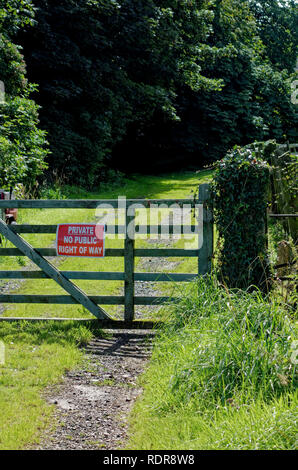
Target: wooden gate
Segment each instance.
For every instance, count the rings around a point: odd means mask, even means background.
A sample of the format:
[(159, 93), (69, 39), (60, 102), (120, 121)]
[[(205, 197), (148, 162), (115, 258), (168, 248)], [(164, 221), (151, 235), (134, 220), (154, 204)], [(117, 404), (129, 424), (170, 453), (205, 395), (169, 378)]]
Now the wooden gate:
[[(208, 184), (199, 186), (199, 196), (197, 200), (191, 199), (167, 200), (125, 200), (125, 225), (121, 226), (107, 227), (107, 233), (125, 234), (124, 248), (111, 248), (105, 250), (105, 257), (124, 257), (124, 272), (79, 272), (61, 271), (44, 257), (56, 256), (56, 248), (34, 248), (22, 238), (21, 234), (27, 233), (43, 234), (56, 233), (57, 225), (8, 225), (0, 218), (0, 234), (13, 244), (15, 248), (0, 248), (0, 256), (26, 256), (41, 269), (28, 272), (24, 270), (14, 271), (0, 271), (0, 279), (52, 279), (62, 287), (68, 295), (28, 295), (10, 294), (0, 295), (0, 303), (80, 304), (92, 313), (100, 322), (100, 326), (112, 328), (152, 328), (153, 322), (135, 320), (135, 305), (157, 305), (176, 300), (170, 297), (150, 296), (135, 296), (135, 281), (187, 282), (192, 280), (199, 275), (203, 275), (210, 272), (213, 252), (213, 217)], [(174, 248), (135, 248), (135, 238), (131, 233), (161, 234), (163, 226), (159, 224), (155, 226), (147, 225), (134, 226), (135, 206), (140, 205), (145, 208), (162, 205), (163, 208), (174, 206), (196, 208), (200, 213), (201, 227), (198, 219), (195, 225), (188, 226), (194, 232), (199, 233), (199, 239), (203, 241), (198, 248), (189, 250)], [(172, 273), (135, 273), (135, 257), (198, 257), (198, 274)], [(0, 209), (9, 208), (19, 208), (34, 209), (38, 208), (55, 209), (67, 208), (72, 209), (96, 209), (102, 203), (117, 209), (119, 200), (1, 200)], [(111, 280), (124, 281), (124, 296), (89, 296), (71, 281), (73, 280)], [(115, 320), (99, 305), (124, 305), (124, 320)], [(44, 320), (71, 320), (59, 318), (20, 318), (0, 316), (0, 320), (4, 321), (27, 320), (37, 321)], [(180, 227), (174, 221), (169, 227), (169, 233), (175, 234)], [(75, 319), (85, 321), (87, 319)]]

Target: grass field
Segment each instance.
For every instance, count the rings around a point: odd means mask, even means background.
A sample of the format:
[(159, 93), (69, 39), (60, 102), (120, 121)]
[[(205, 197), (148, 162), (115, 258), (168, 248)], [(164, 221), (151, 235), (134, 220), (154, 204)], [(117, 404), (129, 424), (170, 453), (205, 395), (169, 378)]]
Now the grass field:
[[(46, 324), (31, 324), (23, 322), (18, 324), (0, 323), (0, 341), (4, 341), (6, 358), (4, 367), (0, 365), (0, 449), (18, 449), (25, 448), (38, 441), (44, 430), (52, 424), (52, 409), (42, 397), (42, 392), (49, 386), (60, 382), (64, 373), (68, 370), (80, 366), (83, 356), (78, 346), (89, 341), (94, 333), (88, 325), (82, 326), (70, 321), (63, 324), (57, 324), (50, 322)], [(107, 190), (91, 193), (75, 187), (66, 187), (52, 192), (52, 197), (83, 198), (97, 199), (124, 196), (128, 198), (188, 198), (197, 188), (198, 184), (209, 181), (213, 173), (205, 171), (198, 174), (186, 173), (155, 177), (148, 176), (136, 177), (126, 180), (124, 185)], [(92, 222), (95, 218), (95, 210), (74, 210), (21, 210), (19, 223), (53, 224), (65, 222)], [(34, 305), (7, 305), (5, 316), (29, 316), (92, 317), (79, 306), (48, 306)], [(63, 270), (82, 270), (123, 271), (123, 261), (120, 257), (100, 260), (81, 260), (71, 258), (62, 260), (58, 267)], [(63, 291), (53, 281), (43, 280), (23, 281), (16, 293), (30, 293), (57, 294)], [(111, 281), (88, 281), (77, 283), (89, 293), (117, 294), (123, 283)], [(26, 268), (26, 261), (22, 258), (5, 257), (0, 260), (0, 270), (10, 270)], [(26, 235), (25, 238), (35, 247), (49, 247), (54, 241), (53, 235)], [(180, 272), (191, 272), (196, 266), (192, 260), (189, 264), (185, 260), (179, 268)], [(109, 240), (107, 246), (121, 246), (122, 240)]]
[[(115, 199), (119, 196), (125, 196), (132, 199), (143, 198), (184, 198), (191, 197), (191, 191), (195, 191), (200, 183), (207, 182), (211, 177), (211, 171), (204, 171), (196, 175), (192, 173), (185, 173), (159, 177), (144, 176), (131, 179), (117, 189), (96, 193), (89, 193), (78, 188), (66, 187), (65, 194), (68, 198)], [(91, 222), (96, 220), (96, 210), (50, 209), (48, 210), (21, 210), (19, 223), (53, 224), (73, 222)], [(67, 318), (76, 317), (92, 317), (79, 306), (60, 305), (58, 313), (56, 305), (41, 306), (37, 305), (22, 305), (8, 305), (5, 314), (7, 316), (20, 316), (24, 317), (39, 316), (42, 311), (43, 316), (58, 316)], [(102, 259), (68, 258), (59, 263), (59, 268), (63, 270), (92, 271), (123, 271), (124, 265), (123, 258), (109, 258)], [(106, 295), (117, 294), (124, 283), (117, 281), (77, 281), (77, 285), (91, 295)], [(48, 280), (24, 281), (18, 292), (25, 294), (42, 292), (51, 295), (65, 293), (55, 282)], [(51, 246), (54, 242), (56, 236), (44, 234), (39, 235), (24, 235), (25, 239), (35, 247), (44, 247)], [(0, 263), (0, 270), (20, 269), (20, 265), (29, 263), (25, 258), (19, 258), (3, 257)], [(121, 236), (115, 240), (107, 238), (106, 248), (118, 248), (123, 247), (123, 240)], [(182, 272), (193, 269), (196, 273), (197, 262), (193, 259), (182, 266)], [(108, 307), (107, 310), (112, 314), (120, 309), (116, 307)], [(138, 240), (136, 247), (144, 246), (144, 240)], [(177, 247), (183, 247), (183, 240), (179, 240)], [(12, 246), (7, 242), (7, 247)]]
[[(295, 379), (296, 370), (291, 360), (293, 342), (297, 336), (296, 325), (286, 310), (276, 302), (264, 301), (260, 295), (237, 294), (220, 289), (211, 281), (204, 280), (198, 284), (180, 284), (177, 288), (181, 301), (175, 309), (165, 306), (159, 313), (166, 322), (165, 328), (159, 331), (148, 370), (141, 380), (145, 392), (134, 408), (131, 420), (131, 436), (128, 449), (191, 449), (297, 449), (297, 395)], [(5, 365), (0, 367), (0, 449), (22, 449), (36, 444), (45, 430), (55, 425), (52, 415), (52, 407), (47, 404), (43, 396), (47, 387), (60, 383), (66, 371), (81, 366), (84, 360), (80, 346), (87, 343), (93, 336), (103, 334), (98, 330), (93, 330), (91, 324), (81, 325), (71, 321), (63, 323), (0, 323), (0, 338), (5, 344)], [(199, 183), (207, 182), (213, 175), (207, 171), (196, 175), (188, 173), (156, 177), (136, 177), (126, 181), (124, 185), (95, 193), (72, 187), (53, 190), (51, 196), (73, 198), (116, 198), (120, 195), (129, 198), (184, 198), (190, 196)], [(64, 222), (90, 222), (95, 220), (95, 212), (78, 210), (21, 210), (20, 223), (54, 224)], [(5, 316), (35, 316), (92, 317), (78, 306), (8, 305)], [(61, 260), (59, 266), (63, 270), (86, 270), (123, 271), (123, 259), (86, 260), (70, 258)], [(16, 293), (43, 293), (56, 294), (63, 291), (53, 282), (45, 280), (23, 281)], [(79, 281), (79, 285), (89, 293), (118, 294), (123, 283), (112, 281)], [(51, 246), (55, 238), (51, 235), (27, 235), (26, 239), (36, 247)], [(0, 269), (26, 269), (23, 258), (7, 258), (0, 260)], [(180, 259), (179, 265), (170, 270), (180, 272), (197, 272), (197, 259)], [(173, 284), (159, 283), (158, 287), (165, 292), (173, 291)], [(122, 246), (123, 240), (109, 240), (107, 246)], [(183, 247), (184, 241), (180, 239), (175, 246)], [(109, 313), (115, 314), (117, 308), (109, 307)], [(142, 270), (140, 259), (137, 270)]]
[(206, 278), (200, 280), (189, 288), (178, 305), (170, 311), (165, 307), (166, 326), (161, 329), (156, 340), (150, 365), (142, 379), (144, 393), (135, 406), (131, 421), (129, 449), (148, 450), (187, 450), (218, 449), (245, 450), (297, 450), (297, 421), (298, 417), (297, 368), (293, 346), (297, 336), (297, 324), (282, 306), (271, 300), (264, 300), (259, 293), (230, 292), (218, 286), (215, 280)]

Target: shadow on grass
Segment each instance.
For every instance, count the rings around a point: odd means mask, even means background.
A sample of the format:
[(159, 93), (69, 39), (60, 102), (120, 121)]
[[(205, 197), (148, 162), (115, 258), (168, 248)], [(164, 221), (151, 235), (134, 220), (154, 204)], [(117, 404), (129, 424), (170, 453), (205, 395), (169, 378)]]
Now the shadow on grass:
[(65, 346), (68, 344), (78, 346), (85, 346), (95, 337), (101, 338), (107, 335), (92, 321), (83, 324), (69, 320), (71, 321), (59, 322), (52, 321), (42, 322), (36, 322), (32, 323), (27, 321), (11, 322), (6, 322), (0, 323), (0, 339), (5, 343), (16, 343), (33, 344), (37, 345), (42, 344), (59, 344)]
[(103, 198), (108, 199), (110, 198), (115, 199), (120, 195), (132, 199), (177, 198), (186, 198), (190, 196), (192, 190), (196, 190), (197, 186), (212, 179), (213, 170), (204, 170), (197, 172), (189, 172), (166, 174), (157, 176), (149, 175), (131, 175), (125, 182), (115, 186), (111, 189), (102, 190), (100, 187), (98, 191), (89, 192), (81, 188), (66, 186), (63, 189), (67, 198), (84, 198), (99, 199)]

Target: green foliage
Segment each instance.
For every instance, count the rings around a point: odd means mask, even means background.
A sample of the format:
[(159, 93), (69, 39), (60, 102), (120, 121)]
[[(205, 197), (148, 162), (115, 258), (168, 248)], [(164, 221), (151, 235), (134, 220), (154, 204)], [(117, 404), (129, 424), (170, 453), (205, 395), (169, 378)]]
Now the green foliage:
[(48, 151), (44, 148), (45, 140), (45, 133), (37, 127), (38, 122), (37, 109), (36, 103), (26, 98), (16, 97), (10, 99), (5, 103), (0, 106), (1, 111), (0, 118), (1, 133), (0, 140), (0, 150), (1, 154), (0, 167), (0, 186), (9, 188), (21, 183), (28, 186), (36, 181), (36, 177), (47, 167), (45, 161)]
[(218, 267), (222, 281), (231, 287), (247, 287), (251, 285), (256, 285), (267, 291), (268, 265), (266, 243), (265, 224), (269, 179), (269, 165), (257, 155), (257, 151), (248, 147), (244, 148), (235, 147), (225, 158), (218, 162), (212, 187), (215, 211), (215, 221), (219, 235), (219, 242)]
[(2, 34), (9, 35), (15, 34), (18, 30), (26, 25), (32, 25), (34, 22), (34, 7), (31, 0), (0, 0), (0, 30)]
[(25, 64), (21, 54), (18, 47), (9, 40), (2, 35), (0, 35), (0, 74), (1, 80), (5, 85), (5, 90), (6, 94), (14, 96), (24, 93), (27, 85), (27, 81), (25, 75)]
[(33, 85), (28, 84), (25, 74), (25, 63), (18, 47), (11, 42), (9, 35), (25, 24), (31, 23), (33, 9), (31, 2), (23, 1), (19, 2), (13, 1), (0, 2), (0, 23), (1, 27), (0, 44), (0, 78), (5, 87), (5, 101), (0, 103), (0, 187), (8, 189), (18, 184), (31, 185), (46, 167), (45, 159), (48, 153), (46, 149), (45, 132), (38, 128), (38, 107), (29, 97), (30, 93), (36, 89)]
[[(213, 31), (202, 46), (198, 61), (202, 75), (223, 80), (221, 90), (192, 90), (183, 86), (179, 88), (176, 99), (176, 106), (181, 121), (167, 122), (161, 113), (154, 114), (154, 119), (141, 128), (136, 123), (124, 140), (125, 150), (134, 165), (138, 165), (140, 153), (144, 154), (151, 162), (153, 157), (160, 168), (167, 168), (174, 165), (178, 168), (188, 163), (197, 166), (220, 159), (233, 145), (245, 145), (256, 140), (276, 139), (280, 142), (297, 141), (297, 114), (294, 106), (291, 102), (292, 69), (288, 71), (284, 66), (281, 70), (266, 52), (266, 46), (262, 41), (259, 29), (265, 27), (259, 24), (249, 1), (239, 0), (217, 0), (213, 5), (214, 17), (212, 24)], [(281, 42), (273, 47), (276, 55), (287, 46), (281, 38)], [(117, 151), (117, 162), (121, 163), (122, 144)], [(282, 17), (276, 16), (274, 27), (279, 28)], [(290, 14), (285, 6), (282, 10)]]
[(268, 401), (286, 391), (291, 392), (295, 388), (295, 367), (291, 361), (291, 345), (295, 338), (293, 327), (282, 308), (275, 302), (265, 301), (259, 291), (250, 294), (244, 291), (229, 291), (219, 285), (215, 278), (199, 279), (195, 286), (199, 294), (193, 290), (183, 297), (168, 320), (166, 331), (167, 336), (176, 338), (178, 327), (181, 341), (187, 340), (190, 328), (197, 329), (197, 340), (192, 355), (179, 366), (170, 382), (170, 389), (179, 404), (200, 399), (200, 407), (207, 407), (217, 402), (223, 405), (230, 399), (237, 399), (238, 403), (246, 403), (261, 396), (263, 400)]
[(268, 299), (264, 299), (258, 290), (251, 293), (235, 290), (227, 290), (213, 278), (207, 276), (198, 280), (182, 295), (179, 304), (166, 308), (167, 320), (157, 335), (151, 361), (142, 380), (144, 392), (134, 411), (130, 447), (141, 449), (289, 449), (295, 448), (295, 421), (297, 401), (297, 368), (292, 361), (293, 347), (297, 332), (282, 305)]
[[(272, 182), (271, 186), (272, 202), (272, 206), (273, 212), (281, 214), (293, 214), (297, 213), (297, 196), (298, 166), (298, 159), (297, 155), (291, 155), (290, 151), (284, 151), (287, 149), (282, 149), (272, 156)], [(296, 241), (298, 237), (298, 220), (295, 218), (285, 218), (281, 221), (286, 232)]]
[[(117, 144), (122, 145), (123, 137), (136, 128), (137, 135), (142, 134), (147, 124), (154, 121), (157, 114), (166, 122), (177, 121), (179, 117), (175, 99), (179, 86), (195, 90), (219, 89), (221, 81), (201, 76), (198, 60), (201, 45), (209, 34), (212, 14), (208, 0), (185, 1), (167, 0), (116, 1), (68, 0), (57, 1), (35, 0), (38, 10), (36, 16), (37, 25), (21, 36), (30, 78), (41, 86), (37, 100), (42, 105), (41, 118), (42, 125), (48, 130), (52, 153), (50, 166), (56, 169), (70, 181), (83, 182), (93, 186), (96, 182), (104, 180), (107, 172), (106, 168), (111, 165), (111, 151)], [(120, 158), (126, 167), (125, 149), (120, 147)]]
[(293, 73), (297, 58), (298, 22), (298, 8), (296, 0), (249, 0), (250, 7), (256, 19), (257, 31), (264, 45), (264, 51), (263, 58), (269, 60), (276, 67), (280, 70), (287, 69), (289, 73)]
[[(235, 145), (245, 145), (255, 140), (275, 139), (281, 142), (297, 140), (297, 114), (291, 100), (291, 86), (296, 56), (297, 30), (297, 7), (294, 1), (218, 0), (177, 1), (173, 0), (122, 0), (34, 0), (2, 0), (0, 7), (0, 77), (5, 83), (8, 96), (29, 98), (24, 64), (19, 48), (11, 43), (12, 34), (18, 33), (18, 40), (24, 51), (30, 80), (39, 84), (40, 92), (33, 97), (41, 106), (41, 126), (48, 132), (52, 153), (49, 159), (51, 173), (71, 183), (93, 187), (101, 182), (115, 179), (114, 170), (151, 172), (155, 168), (166, 171), (191, 164), (197, 167), (217, 160)], [(3, 153), (7, 153), (11, 143), (3, 143)]]

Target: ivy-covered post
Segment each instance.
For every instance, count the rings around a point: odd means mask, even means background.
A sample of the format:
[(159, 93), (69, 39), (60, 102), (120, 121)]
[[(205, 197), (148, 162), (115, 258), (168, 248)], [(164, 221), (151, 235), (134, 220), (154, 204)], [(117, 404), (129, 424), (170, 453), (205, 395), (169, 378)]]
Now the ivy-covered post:
[(252, 284), (264, 290), (268, 290), (269, 265), (267, 251), (265, 223), (269, 178), (269, 166), (266, 161), (262, 160), (254, 149), (235, 147), (225, 158), (218, 162), (212, 187), (215, 213), (215, 222), (218, 232), (218, 272), (222, 281), (230, 287), (248, 288)]
[(199, 186), (199, 200), (203, 205), (203, 232), (202, 236), (203, 244), (199, 249), (198, 262), (198, 274), (203, 275), (211, 272), (212, 267), (213, 245), (213, 218), (212, 205), (210, 194), (210, 184), (203, 184)]

